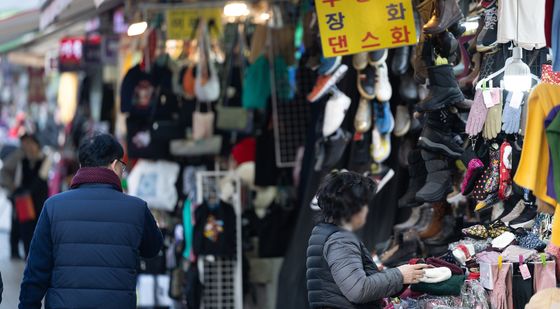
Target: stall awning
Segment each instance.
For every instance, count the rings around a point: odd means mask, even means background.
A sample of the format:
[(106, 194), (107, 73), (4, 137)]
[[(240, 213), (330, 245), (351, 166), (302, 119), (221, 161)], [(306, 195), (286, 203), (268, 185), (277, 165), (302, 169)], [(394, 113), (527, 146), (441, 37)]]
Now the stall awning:
[(38, 20), (40, 15), (40, 11), (38, 9), (34, 9), (14, 14), (0, 20), (0, 46), (6, 44), (16, 44), (21, 41), (24, 41), (24, 38), (27, 34), (32, 33), (38, 30)]

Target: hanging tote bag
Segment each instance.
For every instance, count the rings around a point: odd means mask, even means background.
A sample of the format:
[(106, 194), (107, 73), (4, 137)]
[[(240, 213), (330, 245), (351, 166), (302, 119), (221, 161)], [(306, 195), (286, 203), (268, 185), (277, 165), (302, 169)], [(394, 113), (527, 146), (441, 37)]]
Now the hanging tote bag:
[(193, 112), (192, 121), (192, 136), (194, 140), (199, 140), (212, 137), (214, 133), (214, 121), (215, 117), (214, 112), (211, 111), (209, 105), (206, 112), (201, 112), (200, 107), (200, 103), (197, 102), (196, 110)]
[(256, 59), (254, 63), (250, 65), (244, 75), (243, 85), (242, 102), (244, 108), (251, 109), (265, 109), (269, 98), (271, 94), (270, 75), (270, 70), (268, 61), (264, 54)]
[(157, 161), (139, 160), (132, 170), (127, 180), (130, 195), (138, 197), (146, 201), (149, 208), (170, 211), (174, 210), (178, 200), (178, 194), (175, 185), (177, 181), (180, 169), (179, 164), (167, 161)]
[(249, 111), (240, 106), (228, 106), (229, 96), (227, 89), (230, 83), (230, 79), (233, 66), (234, 50), (237, 44), (239, 44), (239, 54), (241, 58), (241, 74), (243, 74), (245, 60), (244, 56), (245, 46), (242, 32), (240, 27), (236, 25), (238, 27), (236, 33), (232, 46), (226, 48), (232, 52), (226, 57), (227, 60), (224, 74), (223, 93), (216, 107), (217, 117), (216, 127), (219, 129), (229, 131), (242, 131), (246, 132), (251, 131), (252, 118)]
[(198, 101), (203, 102), (213, 102), (219, 99), (220, 95), (220, 84), (217, 72), (213, 62), (210, 59), (210, 47), (209, 36), (206, 22), (201, 22), (201, 28), (199, 38), (199, 61), (197, 65), (197, 69), (195, 81), (195, 94)]

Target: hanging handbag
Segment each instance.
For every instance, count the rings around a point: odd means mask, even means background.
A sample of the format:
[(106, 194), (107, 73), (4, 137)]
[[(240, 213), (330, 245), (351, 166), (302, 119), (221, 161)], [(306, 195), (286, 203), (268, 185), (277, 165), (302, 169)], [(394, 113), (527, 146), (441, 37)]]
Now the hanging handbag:
[(15, 205), (17, 218), (20, 223), (23, 223), (36, 220), (37, 216), (32, 198), (30, 193), (24, 193), (18, 195), (14, 197), (14, 201)]
[(203, 102), (213, 102), (219, 99), (220, 93), (220, 85), (218, 76), (214, 64), (210, 59), (210, 47), (208, 30), (205, 22), (201, 22), (201, 26), (199, 44), (199, 61), (197, 65), (197, 72), (195, 80), (195, 94), (198, 101)]
[(212, 137), (214, 130), (214, 117), (215, 119), (214, 111), (213, 113), (208, 106), (208, 111), (204, 113), (200, 111), (200, 103), (197, 102), (196, 110), (193, 112), (192, 121), (192, 136), (194, 140), (199, 140)]
[(178, 163), (167, 161), (157, 161), (139, 160), (132, 170), (127, 180), (130, 195), (138, 197), (146, 201), (150, 209), (159, 209), (167, 211), (173, 211), (178, 201), (178, 195), (175, 184), (179, 175), (180, 167)]
[(171, 141), (170, 147), (170, 151), (172, 155), (182, 157), (189, 157), (211, 155), (216, 155), (220, 153), (222, 145), (222, 136), (218, 135), (199, 140), (175, 140)]
[(229, 106), (228, 103), (229, 99), (228, 88), (234, 60), (234, 49), (237, 43), (239, 43), (241, 62), (241, 70), (240, 68), (241, 75), (240, 79), (242, 80), (245, 60), (244, 56), (245, 46), (243, 37), (243, 33), (241, 33), (241, 28), (238, 27), (232, 46), (226, 48), (232, 52), (226, 57), (227, 61), (224, 74), (224, 82), (222, 87), (223, 91), (220, 100), (216, 106), (217, 118), (216, 126), (218, 129), (232, 131), (242, 131), (247, 132), (251, 131), (252, 117), (252, 113), (241, 106)]

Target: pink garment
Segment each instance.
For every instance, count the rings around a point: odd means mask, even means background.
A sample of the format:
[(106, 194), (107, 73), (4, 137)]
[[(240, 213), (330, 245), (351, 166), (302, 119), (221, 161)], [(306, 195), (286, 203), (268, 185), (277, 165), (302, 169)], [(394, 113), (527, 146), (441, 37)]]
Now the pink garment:
[(512, 285), (512, 268), (513, 264), (504, 262), (500, 270), (497, 265), (492, 265), (492, 272), (495, 274), (494, 279), (494, 290), (490, 294), (490, 300), (493, 309), (508, 309), (513, 308)]
[(477, 254), (476, 255), (477, 260), (479, 263), (496, 264), (498, 261), (499, 253), (494, 251), (484, 251)]
[[(550, 241), (545, 251), (550, 254), (558, 260), (559, 258), (560, 260), (560, 247), (559, 247), (555, 245), (551, 242)], [(560, 278), (560, 263), (557, 263), (556, 266), (556, 277), (559, 278)]]
[(549, 288), (556, 288), (556, 275), (555, 268), (556, 270), (556, 265), (555, 261), (547, 261), (545, 266), (541, 263), (534, 263), (534, 278), (533, 282), (534, 288), (534, 294), (542, 290)]
[(519, 262), (519, 255), (523, 256), (523, 261), (527, 260), (534, 255), (537, 254), (537, 250), (527, 249), (515, 245), (511, 245), (504, 250), (502, 254), (503, 258), (504, 261), (513, 262), (513, 263), (518, 262)]

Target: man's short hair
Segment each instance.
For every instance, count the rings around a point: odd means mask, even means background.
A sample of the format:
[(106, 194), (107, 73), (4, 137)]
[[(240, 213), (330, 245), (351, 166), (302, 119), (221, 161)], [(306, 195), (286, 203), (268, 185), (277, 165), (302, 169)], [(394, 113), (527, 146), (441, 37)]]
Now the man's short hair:
[(32, 141), (40, 147), (41, 145), (36, 135), (35, 135), (31, 133), (25, 133), (20, 137), (20, 141), (22, 142), (26, 140)]
[(124, 154), (123, 146), (110, 134), (95, 134), (94, 136), (84, 139), (79, 146), (78, 156), (79, 162), (81, 167), (105, 167), (109, 165), (114, 161), (123, 158)]

